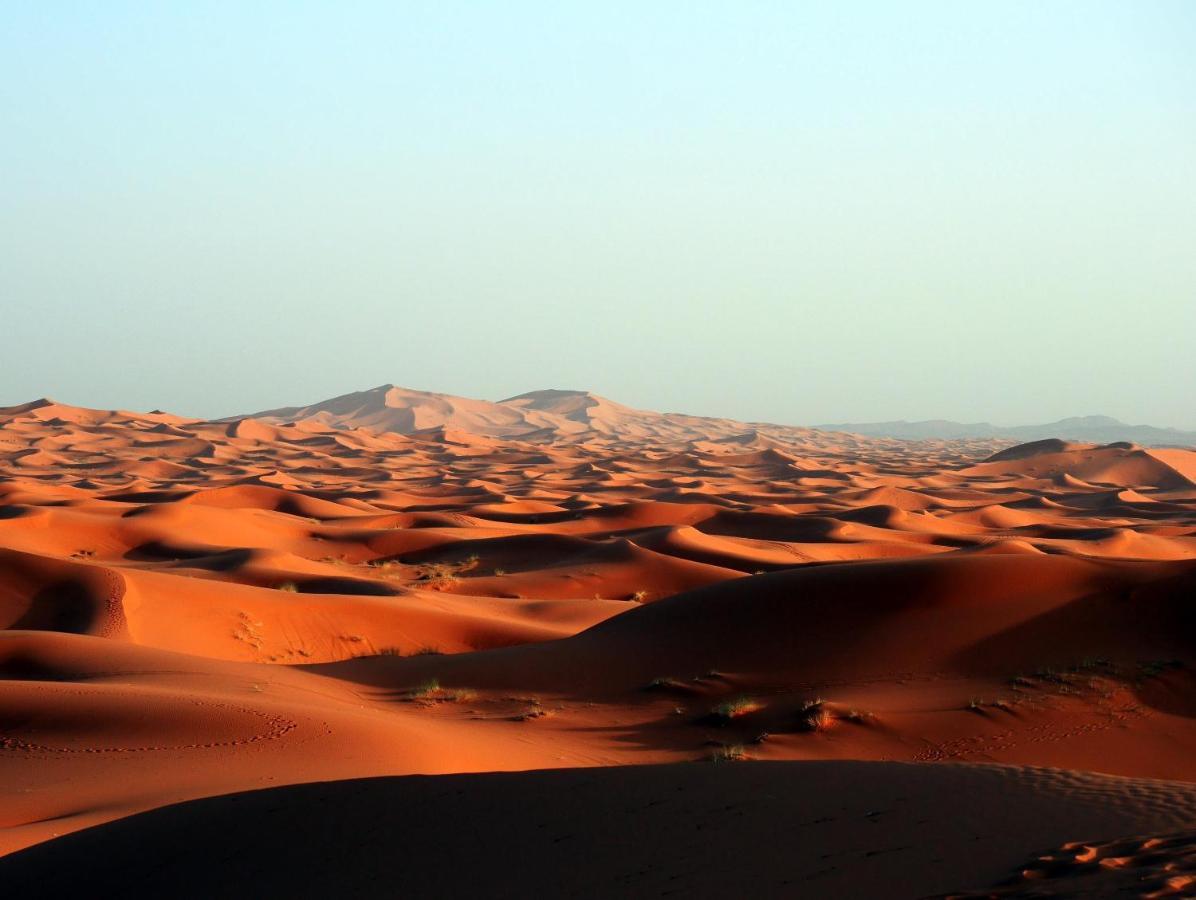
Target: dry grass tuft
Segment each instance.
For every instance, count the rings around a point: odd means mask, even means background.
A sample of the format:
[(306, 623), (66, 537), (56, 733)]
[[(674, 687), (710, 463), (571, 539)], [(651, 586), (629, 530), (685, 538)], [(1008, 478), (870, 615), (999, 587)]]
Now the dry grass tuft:
[(713, 707), (710, 713), (710, 720), (716, 724), (727, 724), (734, 720), (747, 716), (763, 708), (765, 704), (745, 696), (740, 696), (722, 702)]
[(830, 725), (833, 717), (821, 698), (817, 698), (804, 703), (800, 713), (800, 727), (806, 731), (823, 731)]
[(460, 582), (460, 576), (464, 573), (477, 568), (480, 558), (475, 554), (468, 557), (462, 561), (454, 563), (448, 562), (430, 563), (420, 567), (416, 579), (417, 583), (433, 590), (444, 590)]
[(441, 686), (437, 678), (432, 678), (408, 691), (408, 696), (414, 699), (419, 699), (432, 697), (440, 692)]
[(686, 684), (677, 678), (671, 677), (657, 677), (648, 683), (643, 690), (654, 691), (681, 690), (683, 691), (688, 689)]
[(745, 761), (751, 759), (744, 745), (740, 744), (733, 744), (719, 746), (713, 750), (710, 757), (711, 761), (716, 763), (740, 761)]
[(540, 700), (536, 697), (526, 698), (527, 708), (512, 717), (512, 721), (526, 721), (550, 716), (551, 712), (543, 707)]

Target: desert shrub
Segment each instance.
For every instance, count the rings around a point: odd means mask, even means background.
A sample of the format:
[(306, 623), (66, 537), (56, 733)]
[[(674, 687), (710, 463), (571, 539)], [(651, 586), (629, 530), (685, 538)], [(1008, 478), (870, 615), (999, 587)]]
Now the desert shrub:
[(523, 698), (523, 700), (528, 706), (522, 711), (512, 716), (512, 721), (525, 721), (549, 716), (550, 712), (542, 706), (541, 701), (536, 697)]
[(736, 719), (746, 716), (763, 708), (763, 704), (746, 696), (740, 696), (721, 702), (711, 709), (710, 720), (717, 724), (726, 724)]
[(807, 701), (803, 704), (799, 714), (799, 726), (806, 731), (823, 731), (830, 725), (832, 718), (830, 712), (825, 706), (824, 701), (819, 698)]
[(671, 677), (658, 677), (653, 679), (646, 685), (644, 689), (650, 691), (679, 690), (685, 687), (684, 683), (678, 679)]
[(429, 563), (419, 568), (416, 581), (434, 590), (443, 590), (459, 582), (461, 574), (476, 568), (479, 563), (479, 557), (475, 554), (459, 562), (449, 562)]
[(732, 744), (716, 747), (711, 754), (711, 760), (716, 763), (738, 761), (744, 761), (750, 758), (743, 744)]
[(413, 698), (426, 698), (438, 694), (441, 689), (439, 681), (435, 678), (431, 678), (423, 683), (409, 690), (409, 696)]

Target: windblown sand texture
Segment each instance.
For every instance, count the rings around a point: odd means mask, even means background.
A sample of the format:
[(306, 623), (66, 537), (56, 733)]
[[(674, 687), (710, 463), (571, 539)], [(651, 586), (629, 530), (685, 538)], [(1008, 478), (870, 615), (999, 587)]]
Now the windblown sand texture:
[(542, 391), (494, 404), (385, 386), (332, 401), (214, 423), (155, 413), (89, 410), (43, 401), (0, 410), (0, 846), (0, 877), (23, 897), (117, 888), (127, 896), (391, 896), (402, 888), (422, 896), (963, 896), (1190, 895), (1196, 888), (1196, 678), (1196, 451), (1045, 441), (1016, 446), (993, 440), (913, 442), (634, 410), (588, 394)]

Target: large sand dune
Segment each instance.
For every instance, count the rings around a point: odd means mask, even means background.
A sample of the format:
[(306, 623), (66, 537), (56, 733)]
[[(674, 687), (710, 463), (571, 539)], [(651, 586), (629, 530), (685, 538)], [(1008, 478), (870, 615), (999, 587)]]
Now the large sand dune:
[[(895, 763), (811, 762), (723, 766), (688, 764), (494, 774), (350, 780), (295, 786), (195, 801), (132, 817), (9, 857), (5, 886), (23, 897), (83, 895), (205, 898), (228, 895), (230, 884), (243, 895), (368, 897), (402, 895), (425, 897), (629, 896), (909, 898), (953, 890), (974, 880), (1005, 882), (1001, 895), (1018, 895), (1054, 884), (1158, 890), (1178, 875), (1149, 858), (1151, 836), (1131, 837), (1160, 826), (1173, 829), (1196, 816), (1196, 788), (1190, 785), (1031, 768)], [(1035, 851), (1065, 845), (1076, 832), (1121, 836), (1055, 853), (1071, 864), (1034, 860)], [(1074, 861), (1077, 855), (1116, 860), (1109, 850), (1143, 857), (1130, 879), (1111, 867)], [(85, 867), (63, 868), (63, 857), (89, 861)], [(1035, 864), (1055, 879), (1036, 878)]]
[[(29, 897), (115, 884), (140, 852), (159, 862), (125, 882), (131, 895), (388, 894), (463, 894), (487, 877), (491, 894), (763, 895), (900, 896), (982, 888), (1054, 853), (1034, 884), (1117, 890), (1111, 857), (1179, 879), (1196, 810), (1187, 782), (1196, 780), (1196, 452), (1045, 440), (1014, 447), (996, 440), (910, 442), (637, 411), (581, 392), (539, 392), (492, 404), (386, 387), (317, 404), (215, 423), (156, 413), (86, 410), (42, 400), (0, 410), (0, 822), (0, 873)], [(1106, 842), (1086, 860), (1065, 845), (1078, 839)], [(87, 877), (70, 866), (83, 858), (106, 860)]]

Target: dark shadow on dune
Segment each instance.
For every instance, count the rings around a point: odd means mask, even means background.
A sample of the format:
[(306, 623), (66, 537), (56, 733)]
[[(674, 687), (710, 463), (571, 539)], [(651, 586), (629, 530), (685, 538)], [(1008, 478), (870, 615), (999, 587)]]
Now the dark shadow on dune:
[(831, 534), (841, 528), (841, 521), (827, 516), (786, 516), (755, 512), (724, 511), (694, 524), (698, 531), (708, 534), (743, 538), (782, 541), (816, 542), (829, 540)]
[(39, 630), (83, 634), (88, 633), (96, 621), (98, 612), (95, 599), (85, 586), (76, 582), (63, 582), (43, 588), (33, 597), (27, 612), (9, 627), (14, 630)]
[(823, 761), (819, 762), (682, 763), (672, 765), (359, 779), (273, 788), (180, 803), (68, 835), (0, 859), (0, 874), (7, 893), (27, 899), (71, 896), (211, 898), (272, 897), (826, 897), (908, 898), (994, 881), (1035, 851), (1073, 839), (1171, 828), (1196, 802), (1191, 788), (1177, 784), (1170, 793), (1176, 807), (1155, 796), (1124, 804), (1106, 802), (1103, 793), (1118, 781), (1076, 774), (1067, 781), (1047, 771), (1009, 767)]
[(1164, 711), (1190, 716), (1196, 713), (1196, 706), (1189, 700), (1157, 687), (1144, 689), (1151, 680), (1175, 668), (1189, 668), (1196, 662), (1196, 567), (1188, 566), (1179, 574), (1134, 588), (1092, 593), (978, 642), (957, 656), (954, 662), (963, 671), (989, 669), (1003, 661), (1031, 659), (1033, 666), (1065, 668), (1084, 665), (1086, 660), (1106, 658), (1116, 663), (1111, 674), (1136, 687), (1136, 693), (1145, 704)]
[[(160, 491), (141, 491), (110, 495), (104, 498), (111, 501), (144, 504), (155, 504), (177, 502), (197, 492), (192, 490), (162, 490)], [(141, 507), (124, 512), (121, 517), (134, 517), (139, 514), (145, 512), (145, 508)]]
[(549, 511), (545, 512), (529, 513), (505, 512), (501, 510), (488, 510), (486, 511), (471, 511), (469, 515), (480, 520), (491, 521), (513, 524), (551, 524), (582, 519), (583, 515), (571, 510), (556, 512)]
[(298, 588), (301, 593), (318, 594), (335, 594), (369, 596), (399, 596), (403, 591), (379, 583), (344, 577), (323, 577), (305, 579), (298, 583)]
[(187, 567), (216, 571), (232, 571), (248, 563), (253, 558), (253, 551), (245, 548), (234, 548), (217, 552), (211, 548), (178, 546), (159, 541), (150, 541), (129, 550), (123, 558), (131, 561), (150, 562), (185, 562)]
[(1166, 714), (1196, 718), (1196, 672), (1190, 667), (1181, 667), (1157, 661), (1148, 661), (1138, 667), (1136, 684), (1134, 692), (1137, 699), (1145, 705)]
[(600, 561), (625, 557), (626, 553), (609, 545), (599, 545), (589, 538), (552, 534), (523, 534), (517, 535), (459, 541), (401, 554), (397, 560), (403, 564), (416, 565), (435, 563), (456, 564), (476, 555), (482, 567), (497, 565), (513, 572), (532, 571), (558, 566), (568, 562)]

